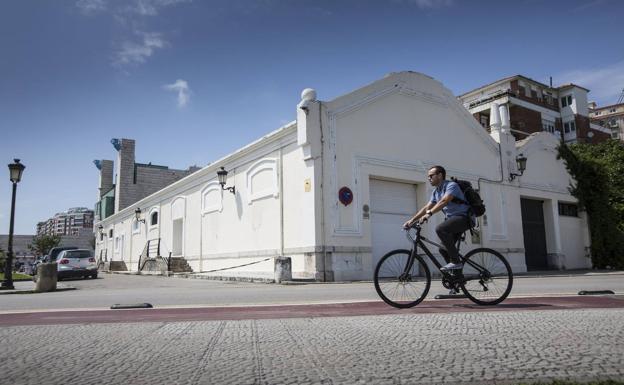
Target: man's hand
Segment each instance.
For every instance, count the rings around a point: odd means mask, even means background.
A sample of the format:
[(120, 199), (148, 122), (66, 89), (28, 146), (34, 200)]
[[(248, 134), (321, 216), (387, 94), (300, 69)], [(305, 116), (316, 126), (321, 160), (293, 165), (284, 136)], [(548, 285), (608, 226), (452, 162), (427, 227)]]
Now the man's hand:
[(433, 213), (431, 213), (431, 210), (427, 210), (427, 212), (421, 218), (420, 216), (420, 221), (418, 221), (418, 224), (422, 224), (421, 225), (429, 220), (433, 215)]
[(403, 229), (407, 230), (408, 229), (412, 227), (413, 226), (413, 222), (411, 219), (407, 221), (403, 224)]

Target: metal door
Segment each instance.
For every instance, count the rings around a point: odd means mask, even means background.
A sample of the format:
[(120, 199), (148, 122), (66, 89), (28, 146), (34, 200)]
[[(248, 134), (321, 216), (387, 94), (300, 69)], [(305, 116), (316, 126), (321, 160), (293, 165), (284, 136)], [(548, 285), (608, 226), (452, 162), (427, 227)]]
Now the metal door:
[(540, 270), (547, 269), (547, 252), (545, 230), (543, 207), (543, 201), (527, 199), (521, 199), (521, 205), (522, 223), (524, 239), (526, 265), (528, 270)]
[(374, 179), (370, 179), (370, 201), (371, 223), (372, 263), (373, 271), (376, 266), (380, 258), (389, 251), (400, 248), (410, 249), (411, 245), (407, 240), (401, 225), (417, 212), (417, 201), (416, 186), (408, 183), (401, 183)]

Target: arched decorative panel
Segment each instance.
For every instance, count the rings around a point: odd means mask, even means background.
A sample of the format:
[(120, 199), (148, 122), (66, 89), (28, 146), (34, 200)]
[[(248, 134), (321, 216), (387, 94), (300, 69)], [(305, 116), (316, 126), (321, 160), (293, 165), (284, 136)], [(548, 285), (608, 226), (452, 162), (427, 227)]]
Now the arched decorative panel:
[(249, 204), (256, 200), (258, 200), (270, 196), (277, 197), (279, 194), (278, 175), (277, 168), (277, 159), (267, 158), (259, 161), (252, 165), (246, 173), (247, 185), (247, 199)]
[(171, 216), (172, 220), (182, 218), (186, 217), (185, 216), (185, 207), (186, 201), (185, 197), (177, 197), (172, 201), (171, 206)]
[(202, 210), (202, 214), (205, 214), (213, 212), (218, 212), (222, 211), (222, 189), (218, 181), (214, 181), (207, 184), (202, 191), (201, 196)]

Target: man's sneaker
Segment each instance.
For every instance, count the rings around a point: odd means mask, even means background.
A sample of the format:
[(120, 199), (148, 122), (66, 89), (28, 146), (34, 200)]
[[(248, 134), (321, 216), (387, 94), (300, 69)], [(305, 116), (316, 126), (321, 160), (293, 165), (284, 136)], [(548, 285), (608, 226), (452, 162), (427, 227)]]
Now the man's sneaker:
[(459, 270), (463, 268), (463, 264), (461, 263), (453, 263), (451, 262), (441, 268), (440, 270), (444, 271), (455, 270)]

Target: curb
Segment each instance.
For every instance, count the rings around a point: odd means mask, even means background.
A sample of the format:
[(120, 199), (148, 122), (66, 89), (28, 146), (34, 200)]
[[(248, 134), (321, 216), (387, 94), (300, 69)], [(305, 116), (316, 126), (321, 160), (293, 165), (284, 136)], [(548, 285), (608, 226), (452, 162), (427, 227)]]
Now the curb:
[[(268, 283), (266, 284), (276, 283), (274, 278), (235, 276), (214, 276), (200, 275), (203, 273), (191, 273), (153, 272), (119, 271), (103, 271), (101, 273), (127, 275), (150, 276), (162, 277), (164, 278), (171, 277), (176, 278), (201, 279), (219, 281), (245, 282), (252, 283)], [(616, 275), (624, 275), (624, 271), (620, 270), (615, 271), (609, 270), (599, 270), (599, 271), (583, 269), (584, 270), (570, 270), (552, 271), (530, 272), (514, 273), (513, 279), (534, 278), (572, 277), (585, 276)], [(295, 279), (287, 281), (282, 281), (276, 284), (287, 285), (326, 284), (372, 283), (372, 280), (334, 281), (326, 282), (309, 279)], [(440, 279), (441, 275), (435, 275), (431, 277), (434, 280)]]
[(76, 288), (74, 287), (65, 287), (61, 288), (57, 288), (56, 290), (48, 292), (41, 292), (34, 290), (12, 290), (0, 291), (0, 295), (21, 294), (38, 294), (54, 292), (58, 292), (76, 290)]

